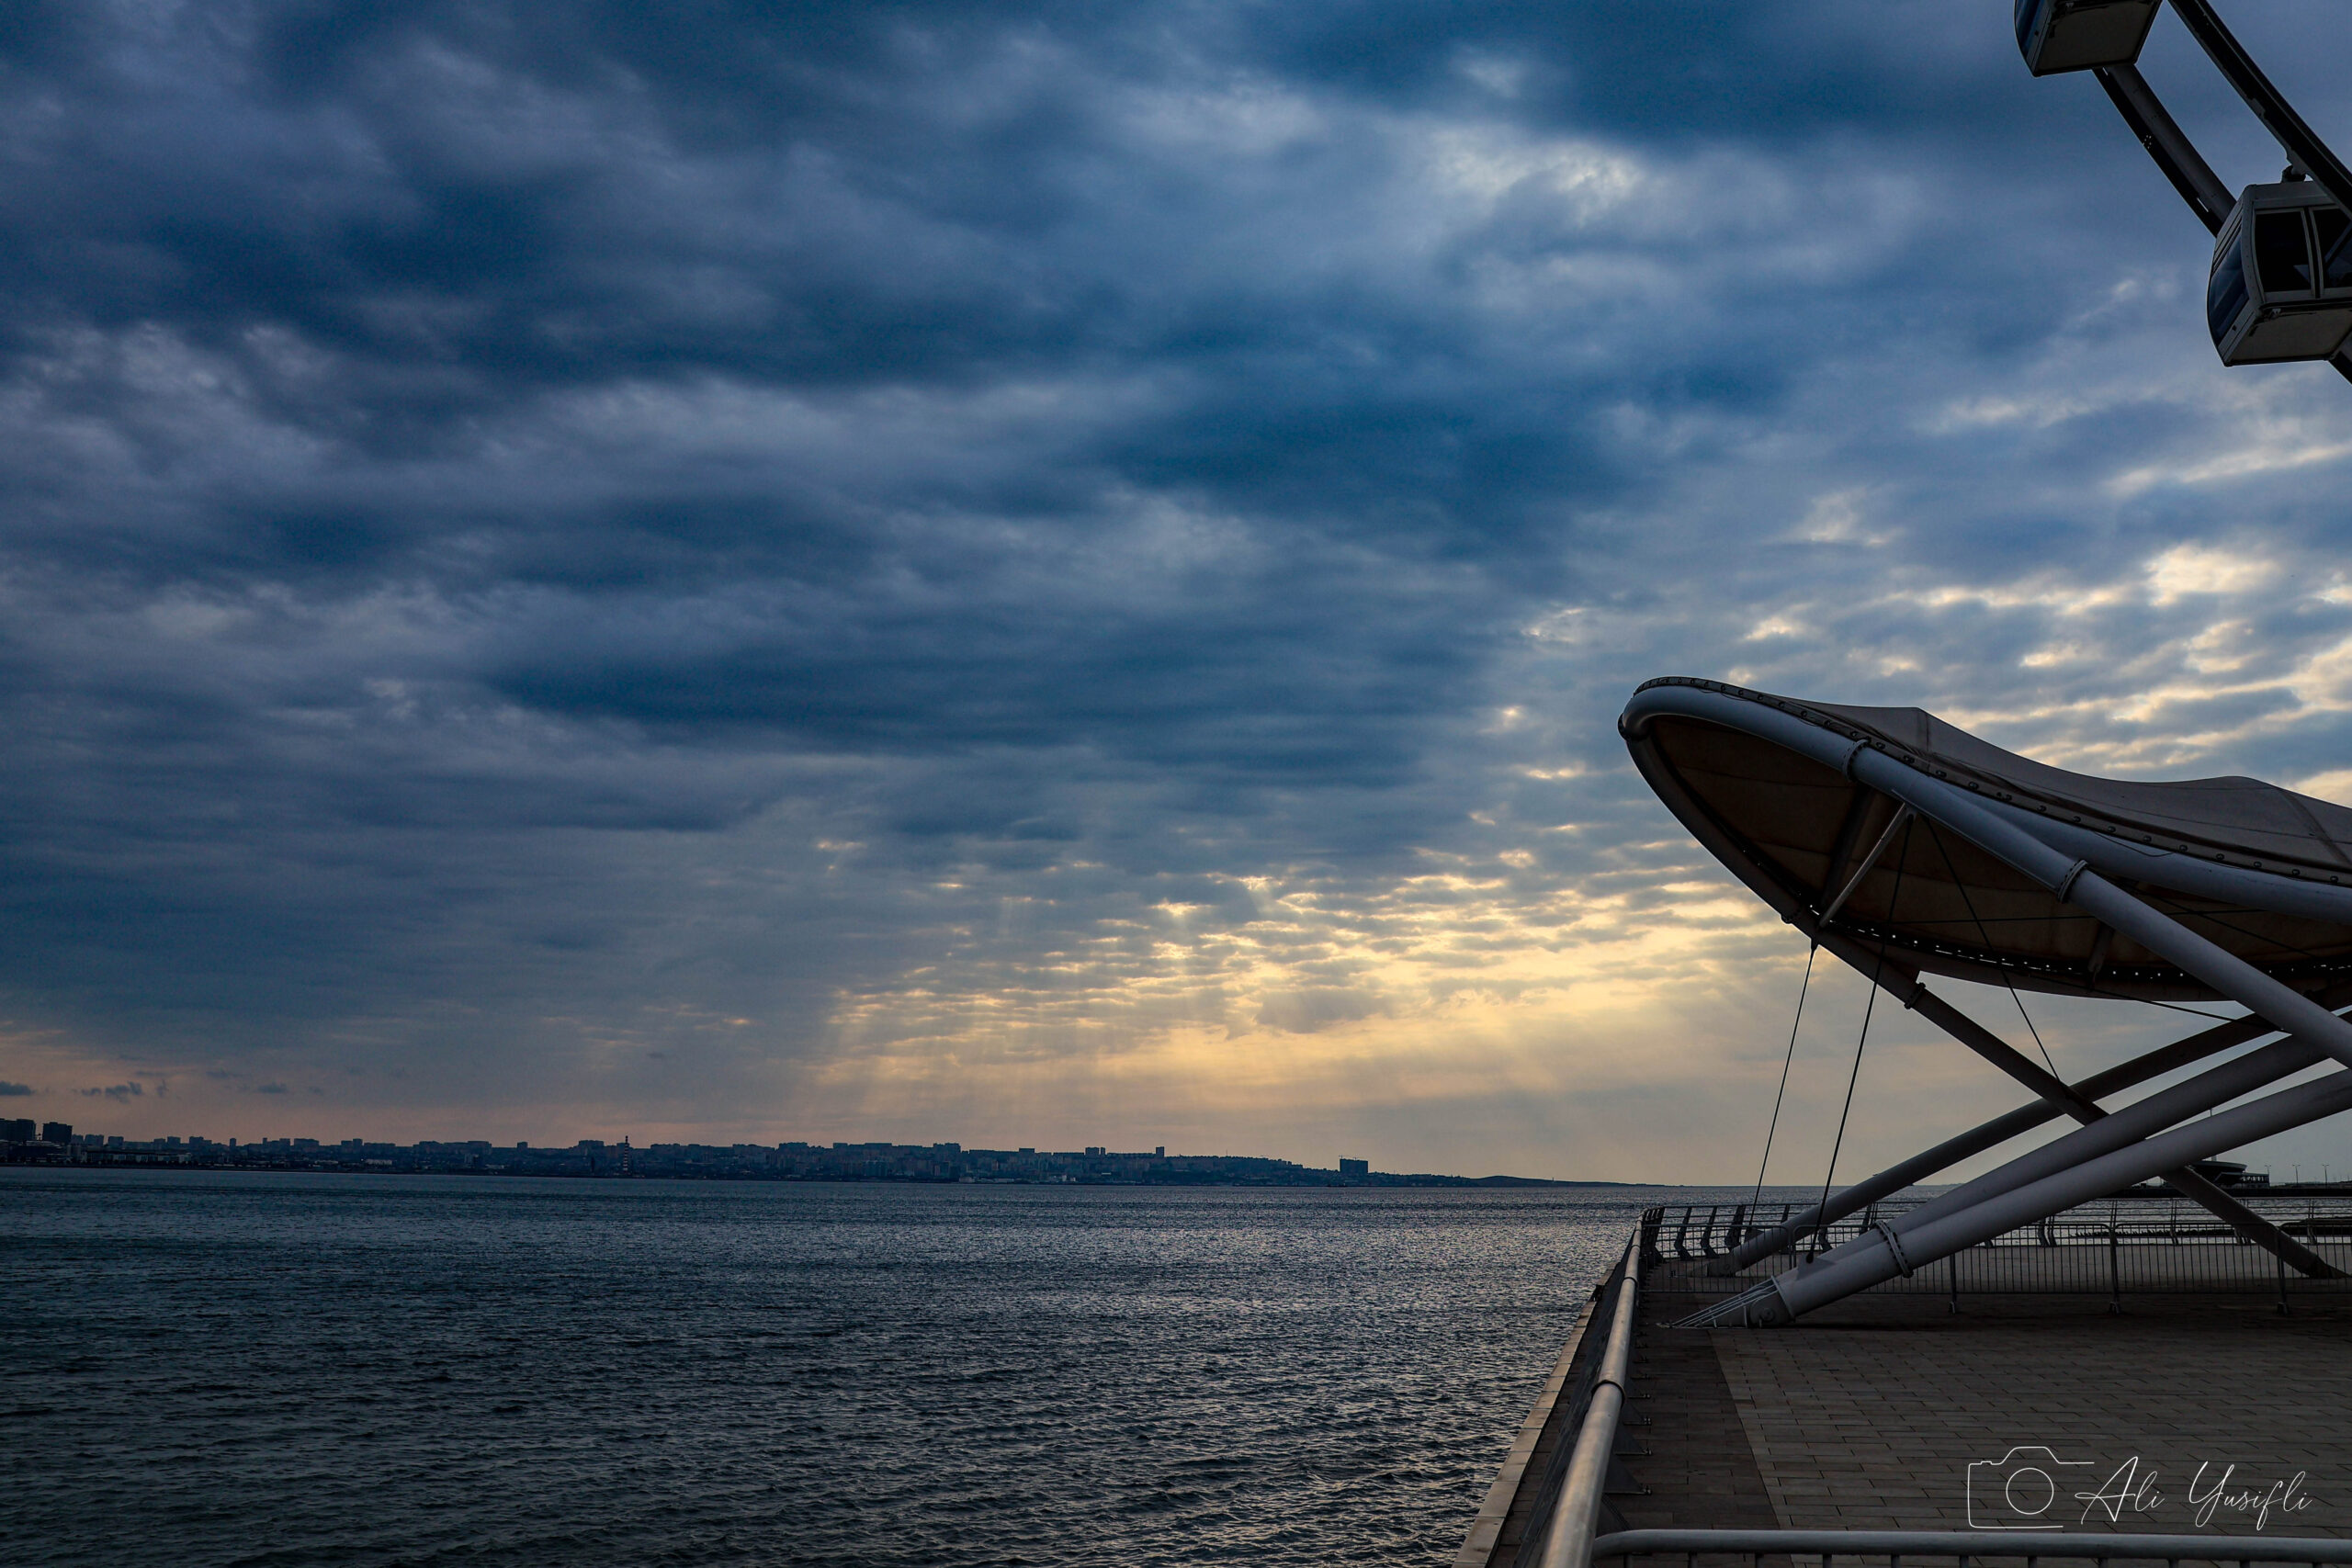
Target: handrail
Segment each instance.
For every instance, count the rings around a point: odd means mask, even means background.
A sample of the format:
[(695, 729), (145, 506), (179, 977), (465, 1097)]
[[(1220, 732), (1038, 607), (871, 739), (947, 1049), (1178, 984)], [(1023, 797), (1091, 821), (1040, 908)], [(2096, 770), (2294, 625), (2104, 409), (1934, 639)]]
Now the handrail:
[(1620, 1265), (1620, 1280), (1615, 1312), (1598, 1374), (1562, 1484), (1534, 1561), (1534, 1568), (1589, 1568), (1629, 1374), (1638, 1293), (1640, 1249), (1630, 1244)]
[(1910, 1557), (2003, 1558), (2267, 1563), (2352, 1563), (2352, 1540), (2247, 1536), (1984, 1530), (1660, 1529), (1618, 1531), (1589, 1543), (1589, 1559), (1622, 1559), (1634, 1556), (1713, 1554), (1843, 1557)]

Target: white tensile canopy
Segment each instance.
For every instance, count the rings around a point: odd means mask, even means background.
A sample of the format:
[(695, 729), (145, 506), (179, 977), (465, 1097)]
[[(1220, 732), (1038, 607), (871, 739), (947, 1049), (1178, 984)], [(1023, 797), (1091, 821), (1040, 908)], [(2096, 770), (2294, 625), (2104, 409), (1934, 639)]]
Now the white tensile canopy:
[[(1814, 1229), (2044, 1122), (2066, 1116), (2083, 1125), (1702, 1314), (1713, 1322), (1778, 1322), (2007, 1231), (2158, 1175), (2301, 1271), (2332, 1272), (2324, 1261), (2188, 1168), (2225, 1150), (2352, 1108), (2352, 1070), (2339, 1070), (2225, 1111), (2218, 1109), (2332, 1058), (2352, 1069), (2352, 1024), (2328, 1010), (2352, 1000), (2352, 811), (2246, 777), (2145, 784), (2075, 774), (2000, 750), (1920, 710), (1807, 704), (1710, 681), (1672, 678), (1645, 683), (1626, 707), (1619, 728), (1645, 779), (1701, 842), (1789, 922), (2034, 1092), (2037, 1101), (1859, 1183), (1733, 1255), (1743, 1268)], [(1929, 974), (2093, 998), (2233, 1000), (2250, 1013), (2076, 1084), (2064, 1083), (1927, 987)], [(2110, 1112), (2099, 1099), (2268, 1035), (2283, 1037)]]
[[(1902, 805), (1857, 781), (1843, 763), (1858, 744), (1960, 790), (2056, 850), (2137, 889), (2141, 897), (2222, 949), (2276, 977), (2304, 987), (2352, 973), (2352, 810), (2243, 776), (2164, 784), (2119, 781), (2068, 773), (2001, 750), (1919, 709), (1804, 704), (1713, 682), (1670, 679), (1643, 686), (1620, 726), (1645, 778), (1696, 836), (1769, 904), (1804, 925), (1836, 898)], [(1907, 839), (1886, 845), (1845, 898), (1846, 927), (1885, 941), (1924, 972), (2086, 995), (2211, 998), (2222, 994), (1950, 829), (1925, 818)], [(1743, 709), (1797, 721), (1803, 730), (1741, 721)]]

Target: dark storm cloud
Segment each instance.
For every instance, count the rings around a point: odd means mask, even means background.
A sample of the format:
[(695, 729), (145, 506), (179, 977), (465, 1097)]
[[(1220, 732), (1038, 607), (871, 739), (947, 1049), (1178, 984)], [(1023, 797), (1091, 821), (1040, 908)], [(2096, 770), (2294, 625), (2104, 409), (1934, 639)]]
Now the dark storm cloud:
[[(686, 1041), (661, 1090), (695, 1104), (894, 996), (1049, 995), (1089, 952), (1145, 976), (1152, 910), (1182, 908), (1202, 953), (1261, 916), (1253, 877), (1363, 911), (1444, 856), (1491, 871), (1537, 927), (1545, 889), (1656, 879), (1655, 812), (1623, 772), (1605, 720), (1635, 679), (1679, 666), (1880, 697), (1921, 685), (1993, 700), (2076, 684), (2044, 734), (2081, 741), (2096, 673), (2018, 675), (2064, 612), (2015, 585), (2037, 572), (2091, 586), (2220, 525), (2178, 480), (2115, 487), (2236, 418), (2197, 356), (2200, 237), (2086, 83), (2028, 81), (1995, 6), (1849, 5), (695, 6), (300, 4), (18, 7), (0, 32), (0, 480), (7, 491), (0, 716), (10, 727), (0, 961), (15, 1021), (156, 1057), (293, 1052), (285, 1067), (461, 1058), (483, 1095), (560, 1080), (612, 1039)], [(2179, 697), (2167, 722), (2245, 730), (2278, 765), (2311, 767), (2340, 727), (2256, 684)], [(1351, 962), (1298, 947), (1291, 977), (1238, 1015), (1300, 1032), (1385, 1012)], [(2312, 476), (2279, 468), (2237, 517), (2278, 554), (2325, 551), (2342, 526)], [(2145, 654), (2212, 630), (2146, 598), (2088, 614), (2107, 644)], [(2304, 604), (2265, 656), (2326, 648), (2342, 617)]]

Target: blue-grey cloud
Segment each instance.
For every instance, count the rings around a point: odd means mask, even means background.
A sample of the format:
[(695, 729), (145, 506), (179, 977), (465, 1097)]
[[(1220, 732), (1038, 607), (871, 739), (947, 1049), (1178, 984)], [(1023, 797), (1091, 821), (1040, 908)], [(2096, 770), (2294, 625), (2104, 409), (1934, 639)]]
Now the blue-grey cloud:
[[(841, 1063), (962, 1063), (992, 1029), (1011, 1058), (1092, 1062), (1157, 1031), (1265, 1029), (1298, 1040), (1542, 988), (1508, 957), (1676, 919), (1697, 866), (1623, 768), (1608, 718), (1640, 677), (1688, 669), (1847, 698), (1962, 707), (2012, 742), (2110, 766), (2324, 774), (2352, 725), (2324, 672), (2350, 628), (2323, 579), (2344, 545), (2345, 389), (2308, 368), (2224, 378), (2198, 336), (2203, 238), (2086, 80), (2028, 80), (1994, 6), (1248, 5), (1160, 6), (707, 6), (685, 24), (618, 6), (261, 4), (230, 12), (32, 6), (0, 32), (0, 484), (5, 484), (0, 978), (16, 1024), (155, 1076), (199, 1063), (339, 1082), (351, 1106), (607, 1098), (694, 1118), (798, 1117)], [(2351, 46), (2307, 3), (2245, 18), (2246, 33), (2324, 129)], [(2265, 177), (2268, 155), (2179, 39), (2161, 31), (2147, 65), (2232, 178)], [(1766, 934), (1707, 937), (1733, 970), (1774, 961)], [(2178, 580), (2259, 561), (2219, 595)]]
[(37, 1092), (31, 1085), (7, 1080), (0, 1080), (0, 1097), (31, 1096)]

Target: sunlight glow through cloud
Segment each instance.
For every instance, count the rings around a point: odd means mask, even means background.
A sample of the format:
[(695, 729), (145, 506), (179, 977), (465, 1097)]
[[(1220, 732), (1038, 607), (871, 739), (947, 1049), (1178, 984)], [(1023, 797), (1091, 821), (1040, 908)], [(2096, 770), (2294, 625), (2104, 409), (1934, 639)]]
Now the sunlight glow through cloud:
[[(2198, 317), (2208, 242), (2085, 82), (2028, 79), (1997, 15), (1679, 3), (1476, 15), (1372, 8), (716, 10), (674, 35), (604, 8), (256, 6), (243, 31), (131, 5), (39, 15), (8, 46), (21, 91), (2, 114), (0, 462), (17, 502), (0, 527), (0, 716), (11, 727), (1, 1077), (132, 1132), (860, 1138), (1225, 1146), (1326, 1160), (1345, 1138), (1390, 1168), (1738, 1179), (1804, 950), (1681, 833), (1630, 771), (1612, 720), (1642, 678), (1700, 673), (1824, 700), (1918, 705), (2055, 765), (2150, 778), (2239, 772), (2352, 795), (2352, 592), (2345, 560), (2352, 394), (2324, 369), (2219, 370)], [(1898, 1019), (1863, 1082), (1891, 1143), (2008, 1102), (2005, 1086)], [(1820, 1121), (1861, 991), (1835, 976), (1791, 1114)], [(2059, 1010), (2053, 1031), (2086, 1062), (2154, 1029)], [(2341, 80), (2352, 35), (2309, 26), (2301, 70)], [(2318, 13), (2292, 0), (2245, 25), (2258, 52)]]

